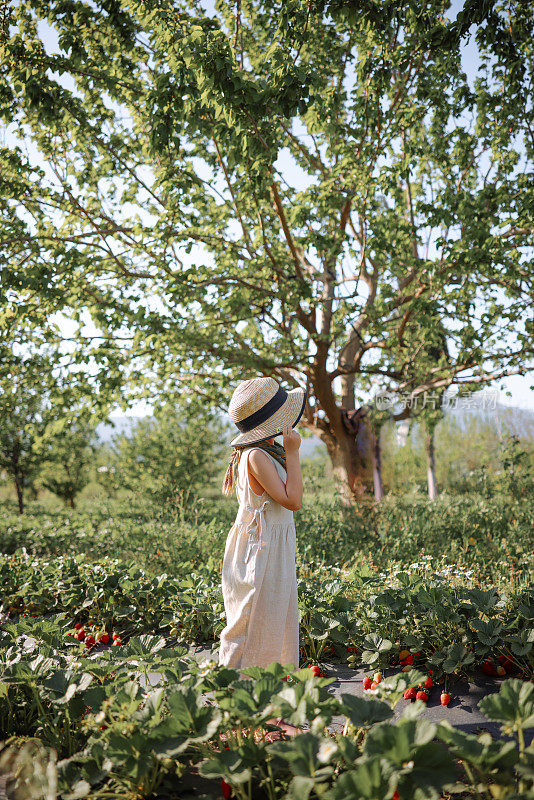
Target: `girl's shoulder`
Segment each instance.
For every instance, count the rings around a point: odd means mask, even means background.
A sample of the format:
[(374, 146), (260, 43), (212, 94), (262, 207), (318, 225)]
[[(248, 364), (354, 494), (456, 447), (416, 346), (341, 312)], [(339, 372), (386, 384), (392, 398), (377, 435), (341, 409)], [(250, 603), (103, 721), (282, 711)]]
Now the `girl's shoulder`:
[(283, 465), (271, 454), (261, 448), (254, 447), (256, 448), (250, 448), (249, 453), (249, 458), (252, 454), (254, 460), (257, 465), (261, 464), (262, 460), (265, 464), (265, 458), (271, 461), (275, 466), (275, 468), (280, 467), (283, 471), (284, 469)]

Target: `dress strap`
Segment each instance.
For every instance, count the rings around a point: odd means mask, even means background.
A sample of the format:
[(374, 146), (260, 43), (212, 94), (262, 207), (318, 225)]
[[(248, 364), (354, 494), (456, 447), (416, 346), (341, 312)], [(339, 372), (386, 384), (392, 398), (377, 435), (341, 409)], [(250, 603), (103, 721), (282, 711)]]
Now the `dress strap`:
[(249, 490), (253, 497), (258, 498), (262, 497), (266, 494), (266, 490), (260, 495), (253, 491), (250, 482), (250, 478), (248, 470), (248, 460), (250, 453), (254, 448), (248, 448), (245, 453), (241, 458), (244, 462), (244, 466), (243, 469), (245, 474), (244, 479)]

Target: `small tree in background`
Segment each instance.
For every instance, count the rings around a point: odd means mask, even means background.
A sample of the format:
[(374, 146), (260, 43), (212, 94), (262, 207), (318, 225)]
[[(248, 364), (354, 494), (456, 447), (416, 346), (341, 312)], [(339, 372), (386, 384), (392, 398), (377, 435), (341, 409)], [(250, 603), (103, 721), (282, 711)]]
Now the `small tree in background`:
[(495, 483), (495, 489), (505, 494), (509, 494), (516, 498), (523, 498), (526, 502), (528, 497), (532, 497), (534, 490), (534, 480), (530, 466), (528, 453), (524, 448), (523, 444), (517, 434), (507, 433), (501, 441), (500, 458), (502, 469), (498, 471)]
[(27, 489), (32, 487), (41, 463), (40, 441), (50, 421), (53, 412), (46, 407), (44, 398), (48, 387), (48, 358), (37, 354), (25, 359), (13, 353), (10, 347), (3, 345), (1, 349), (0, 370), (0, 468), (4, 469), (15, 486), (19, 514), (24, 513), (24, 496)]
[(39, 472), (39, 483), (64, 501), (66, 505), (75, 508), (75, 498), (90, 481), (92, 464), (96, 450), (94, 439), (96, 423), (81, 421), (73, 426), (56, 434), (49, 439), (44, 454), (44, 463)]
[[(109, 410), (109, 400), (96, 391), (89, 378), (82, 373), (68, 373), (61, 361), (60, 349), (50, 336), (37, 329), (37, 325), (26, 325), (22, 314), (20, 325), (3, 328), (0, 319), (0, 329), (5, 338), (0, 340), (0, 471), (5, 471), (15, 486), (19, 513), (23, 514), (25, 494), (29, 489), (32, 498), (36, 498), (37, 480), (45, 461), (58, 463), (59, 451), (63, 448), (63, 462), (71, 464), (67, 446), (60, 443), (83, 420), (105, 417)], [(56, 488), (60, 488), (61, 480), (56, 468), (55, 474)], [(89, 409), (87, 403), (99, 412)]]
[(183, 494), (192, 491), (209, 482), (220, 466), (221, 455), (225, 449), (225, 431), (219, 419), (199, 407), (184, 409), (167, 407), (155, 412), (154, 417), (141, 420), (131, 435), (121, 434), (113, 438), (106, 473), (100, 472), (100, 480), (108, 490), (126, 489), (141, 495), (161, 508), (179, 501)]

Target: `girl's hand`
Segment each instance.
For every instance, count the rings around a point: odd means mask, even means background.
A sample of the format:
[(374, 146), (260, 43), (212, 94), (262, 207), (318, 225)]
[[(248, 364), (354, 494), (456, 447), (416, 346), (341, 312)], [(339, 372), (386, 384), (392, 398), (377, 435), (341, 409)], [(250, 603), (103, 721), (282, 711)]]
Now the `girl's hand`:
[(282, 431), (283, 435), (283, 446), (286, 452), (298, 452), (301, 442), (301, 438), (297, 431), (292, 428), (292, 427), (288, 425), (283, 427)]

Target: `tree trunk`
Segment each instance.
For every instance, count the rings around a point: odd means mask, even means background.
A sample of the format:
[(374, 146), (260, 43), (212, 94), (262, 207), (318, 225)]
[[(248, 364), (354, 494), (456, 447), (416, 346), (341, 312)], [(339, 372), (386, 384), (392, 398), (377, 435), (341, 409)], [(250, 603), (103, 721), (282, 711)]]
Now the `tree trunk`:
[(380, 433), (380, 429), (376, 433), (373, 428), (373, 480), (375, 500), (380, 501), (383, 499), (383, 489), (381, 469), (381, 456)]
[(343, 506), (352, 506), (365, 494), (372, 479), (372, 456), (370, 438), (362, 423), (357, 437), (349, 435), (344, 431), (336, 437), (330, 432), (322, 432), (320, 437), (325, 444), (332, 464), (334, 475), (340, 487), (340, 501)]
[(436, 477), (435, 472), (434, 432), (433, 429), (425, 434), (425, 441), (427, 457), (427, 478), (429, 499), (434, 500), (436, 499), (438, 494)]
[(345, 506), (353, 506), (364, 494), (372, 484), (373, 474), (372, 438), (367, 419), (363, 418), (355, 435), (346, 429), (341, 414), (342, 408), (354, 410), (354, 375), (342, 376), (341, 380), (343, 404), (341, 408), (337, 404), (330, 377), (326, 369), (327, 349), (322, 341), (318, 347), (318, 353), (310, 381), (313, 387), (314, 406), (306, 404), (305, 412), (301, 418), (301, 424), (316, 435), (325, 443), (332, 465), (334, 476), (340, 488), (340, 503)]
[(23, 488), (18, 479), (15, 477), (15, 484), (17, 496), (18, 504), (19, 514), (24, 514), (23, 493)]

